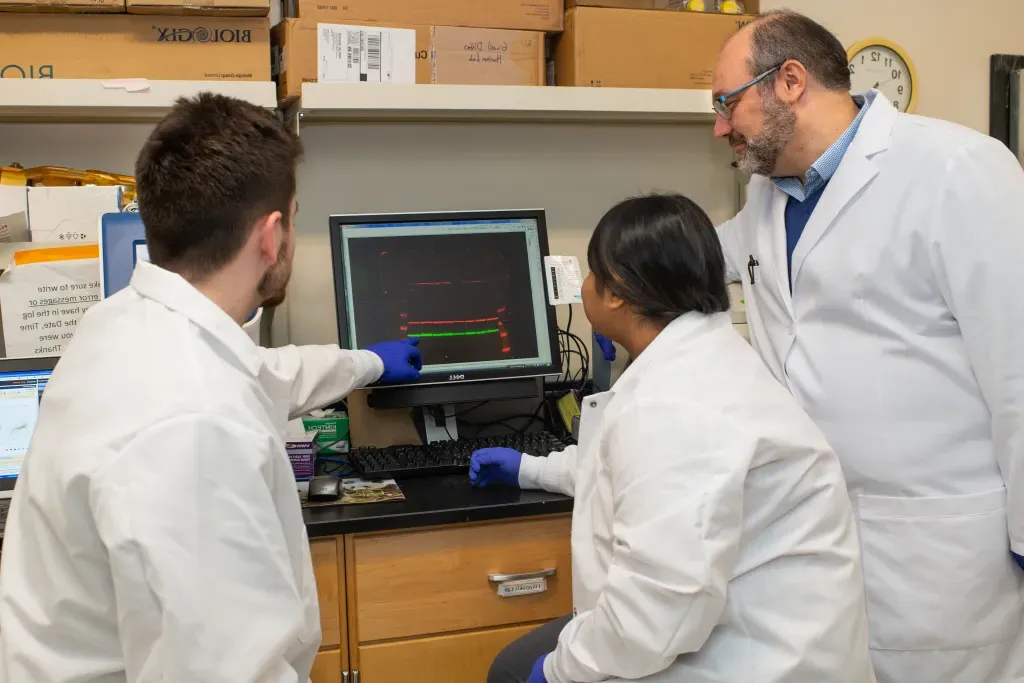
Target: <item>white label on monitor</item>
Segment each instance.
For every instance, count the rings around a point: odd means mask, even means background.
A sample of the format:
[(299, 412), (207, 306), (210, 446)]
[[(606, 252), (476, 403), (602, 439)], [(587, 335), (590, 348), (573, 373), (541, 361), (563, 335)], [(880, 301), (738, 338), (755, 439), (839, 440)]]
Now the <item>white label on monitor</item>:
[(567, 305), (582, 302), (581, 292), (582, 280), (578, 258), (572, 256), (545, 256), (544, 261), (544, 269), (549, 298), (551, 305)]
[(135, 258), (136, 262), (143, 261), (150, 262), (148, 247), (146, 244), (135, 244)]
[(411, 29), (399, 29), (329, 24), (318, 24), (318, 80), (322, 83), (353, 83), (364, 82), (414, 84), (416, 80), (416, 31)]

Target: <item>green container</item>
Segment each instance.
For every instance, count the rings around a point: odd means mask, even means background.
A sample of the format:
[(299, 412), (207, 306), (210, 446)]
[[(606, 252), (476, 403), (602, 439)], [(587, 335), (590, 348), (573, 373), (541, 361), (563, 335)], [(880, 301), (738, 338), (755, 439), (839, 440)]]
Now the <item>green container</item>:
[(317, 431), (315, 441), (318, 455), (327, 455), (346, 454), (350, 451), (349, 418), (346, 412), (328, 413), (323, 417), (307, 416), (302, 418), (303, 426), (306, 431)]

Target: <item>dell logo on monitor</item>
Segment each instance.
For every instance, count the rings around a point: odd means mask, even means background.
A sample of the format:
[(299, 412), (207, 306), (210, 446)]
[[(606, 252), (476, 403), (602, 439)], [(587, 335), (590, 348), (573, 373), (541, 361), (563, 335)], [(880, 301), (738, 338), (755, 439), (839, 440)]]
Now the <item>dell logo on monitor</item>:
[(453, 374), (448, 376), (448, 381), (456, 381), (465, 380), (465, 375), (463, 374)]

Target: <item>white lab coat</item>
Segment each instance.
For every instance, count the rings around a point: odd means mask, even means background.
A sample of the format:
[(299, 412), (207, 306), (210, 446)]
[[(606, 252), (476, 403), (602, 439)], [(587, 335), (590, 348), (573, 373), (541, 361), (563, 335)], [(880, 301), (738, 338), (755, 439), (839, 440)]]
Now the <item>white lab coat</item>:
[(140, 261), (129, 287), (95, 306), (86, 315), (46, 389), (36, 431), (17, 487), (5, 533), (0, 574), (0, 680), (5, 683), (234, 682), (305, 683), (320, 643), (318, 603), (309, 550), (294, 479), (281, 437), (288, 417), (335, 400), (354, 388), (375, 380), (382, 370), (374, 354), (321, 347), (259, 349), (236, 323), (179, 276)]
[(733, 329), (727, 314), (708, 317), (692, 312), (672, 322), (623, 374), (611, 391), (586, 398), (583, 406), (579, 445), (545, 458), (523, 457), (520, 485), (560, 492), (575, 497), (572, 532), (574, 618), (560, 635), (558, 647), (544, 665), (550, 683), (587, 683), (611, 678), (669, 683), (872, 683), (860, 558), (854, 519), (838, 461), (821, 434), (788, 393), (777, 384), (745, 341)]
[[(1024, 554), (1024, 310), (1018, 305), (1024, 284), (1024, 174), (1012, 154), (996, 140), (951, 123), (897, 113), (883, 95), (872, 92), (872, 102), (849, 149), (806, 226), (792, 256), (793, 294), (787, 277), (784, 214), (787, 198), (766, 177), (751, 180), (746, 208), (719, 230), (732, 280), (741, 278), (751, 341), (777, 379), (792, 391), (838, 453), (860, 521), (874, 668), (881, 683), (989, 683), (1024, 680), (1024, 629), (1022, 625), (1022, 574), (1009, 552)], [(747, 270), (751, 257), (758, 262), (753, 285)]]

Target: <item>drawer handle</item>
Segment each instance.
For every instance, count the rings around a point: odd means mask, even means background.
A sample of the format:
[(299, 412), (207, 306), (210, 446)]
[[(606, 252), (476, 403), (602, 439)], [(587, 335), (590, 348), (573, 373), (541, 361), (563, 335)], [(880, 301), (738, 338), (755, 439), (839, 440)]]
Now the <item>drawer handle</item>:
[(551, 577), (556, 574), (556, 569), (551, 568), (533, 572), (514, 574), (492, 574), (488, 575), (488, 581), (495, 583), (502, 583), (506, 582)]

